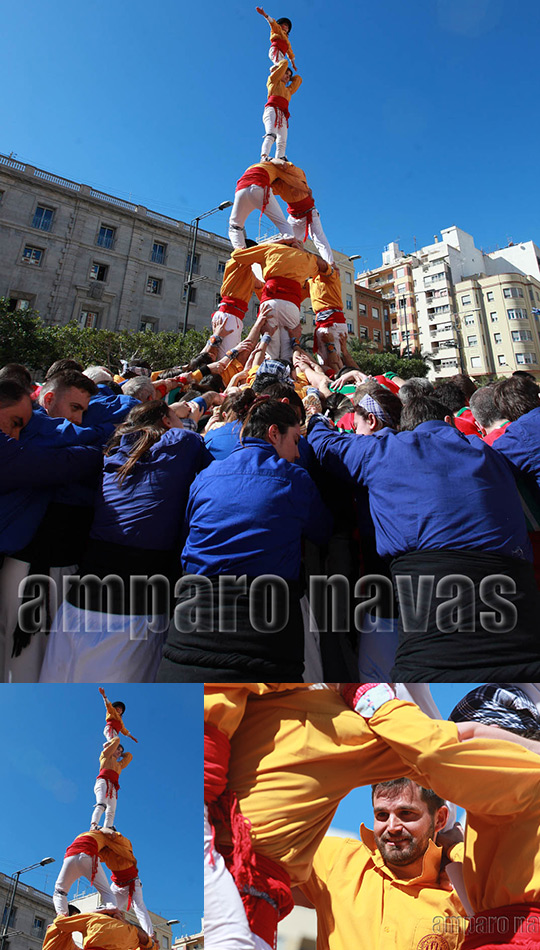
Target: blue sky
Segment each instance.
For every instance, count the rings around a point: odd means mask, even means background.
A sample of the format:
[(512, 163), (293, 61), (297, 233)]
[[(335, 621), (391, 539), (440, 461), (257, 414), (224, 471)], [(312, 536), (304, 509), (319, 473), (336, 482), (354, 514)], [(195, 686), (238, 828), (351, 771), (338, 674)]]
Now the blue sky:
[[(359, 827), (362, 821), (367, 827), (372, 828), (371, 787), (363, 787), (354, 790), (342, 801), (337, 811), (329, 835), (337, 831), (352, 833), (353, 837), (357, 836)], [(443, 718), (447, 718), (458, 701), (471, 689), (477, 684), (437, 684), (431, 684), (431, 694)]]
[[(397, 239), (405, 250), (431, 242), (435, 233), (454, 224), (473, 234), (486, 252), (509, 242), (540, 238), (537, 232), (538, 179), (536, 167), (540, 131), (537, 124), (539, 5), (533, 0), (450, 0), (388, 0), (384, 4), (324, 3), (320, 0), (291, 0), (278, 6), (271, 0), (268, 13), (293, 19), (292, 43), (304, 84), (293, 98), (287, 157), (306, 170), (331, 244), (349, 254), (360, 253), (370, 267), (378, 266), (383, 245)], [(259, 156), (267, 69), (268, 27), (251, 2), (193, 3), (163, 0), (151, 5), (140, 0), (104, 0), (75, 4), (62, 0), (29, 0), (3, 8), (3, 88), (1, 150), (27, 162), (186, 220), (233, 196), (236, 178)], [(206, 224), (225, 234), (228, 212), (217, 213)], [(247, 226), (253, 237), (257, 226), (254, 219)]]
[[(140, 741), (125, 740), (124, 747), (133, 753), (133, 760), (122, 773), (115, 826), (132, 841), (148, 908), (168, 919), (178, 918), (182, 923), (173, 927), (174, 934), (198, 932), (203, 911), (202, 880), (202, 685), (107, 685), (107, 695), (113, 701), (120, 699), (126, 703), (125, 725)], [(103, 741), (104, 707), (97, 686), (75, 685), (0, 685), (0, 715), (3, 726), (0, 742), (0, 760), (3, 766), (2, 845), (0, 852), (0, 870), (9, 875), (50, 855), (56, 863), (22, 875), (21, 881), (51, 894), (67, 847), (77, 835), (88, 828), (94, 799), (93, 788), (99, 767), (98, 760)]]

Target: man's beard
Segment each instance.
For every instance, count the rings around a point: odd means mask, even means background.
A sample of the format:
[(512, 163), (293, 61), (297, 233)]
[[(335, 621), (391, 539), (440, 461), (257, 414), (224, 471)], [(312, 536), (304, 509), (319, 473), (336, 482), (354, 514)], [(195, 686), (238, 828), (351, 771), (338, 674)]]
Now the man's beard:
[(383, 835), (380, 839), (376, 837), (376, 843), (386, 865), (390, 867), (395, 866), (407, 866), (423, 856), (434, 833), (434, 821), (431, 828), (426, 835), (420, 839), (416, 839), (409, 833), (404, 831), (398, 836)]

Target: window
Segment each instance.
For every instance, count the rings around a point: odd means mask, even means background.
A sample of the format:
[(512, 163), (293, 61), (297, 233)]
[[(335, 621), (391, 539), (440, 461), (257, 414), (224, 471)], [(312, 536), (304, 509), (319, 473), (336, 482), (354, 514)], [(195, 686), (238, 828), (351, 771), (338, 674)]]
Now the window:
[(400, 308), (405, 309), (407, 305), (407, 299), (405, 298), (400, 298), (399, 301), (399, 306)]
[(151, 262), (159, 264), (165, 264), (166, 254), (167, 245), (158, 242), (154, 242), (152, 247)]
[(3, 201), (5, 193), (3, 190), (0, 190), (0, 206), (3, 202)]
[(498, 317), (497, 312), (491, 312), (490, 315), (491, 322), (498, 322)]
[(401, 283), (397, 285), (397, 292), (400, 293), (404, 293), (406, 289), (406, 285), (405, 283)]
[(37, 206), (32, 223), (32, 227), (38, 229), (45, 231), (51, 231), (54, 212), (53, 209), (40, 206)]
[[(189, 294), (189, 300), (190, 304), (196, 304), (197, 288), (191, 286)], [(187, 294), (187, 289), (185, 285), (184, 288), (182, 297), (182, 301), (185, 302)]]
[(350, 284), (351, 282), (351, 276), (350, 272), (347, 271), (345, 277), (346, 275), (346, 283)]
[(113, 249), (114, 244), (116, 229), (114, 228), (102, 225), (100, 228), (97, 240), (97, 245), (108, 249)]
[(503, 294), (505, 298), (511, 298), (523, 297), (523, 292), (522, 288), (514, 287), (509, 288), (504, 288)]
[(526, 310), (519, 308), (515, 309), (507, 310), (508, 319), (512, 320), (513, 319), (528, 319), (528, 314)]
[(498, 344), (502, 343), (502, 334), (498, 332), (495, 332), (494, 335), (494, 341), (497, 345)]
[(147, 278), (146, 291), (148, 293), (156, 295), (161, 295), (162, 280), (151, 276)]
[(486, 297), (488, 302), (489, 301), (493, 301), (494, 299), (494, 293), (490, 291), (488, 291)]
[[(194, 254), (193, 261), (193, 267), (192, 274), (199, 274), (200, 254)], [(189, 252), (186, 259), (186, 273), (189, 273), (191, 264), (191, 255)]]
[(38, 934), (43, 934), (44, 931), (45, 921), (44, 919), (38, 917), (34, 917), (33, 928), (34, 933)]
[(381, 334), (380, 330), (374, 328), (373, 333), (373, 340), (376, 342), (381, 342)]
[(473, 314), (469, 314), (465, 316), (465, 324), (468, 325), (473, 325), (475, 322), (475, 318)]
[(17, 310), (26, 310), (30, 308), (31, 304), (30, 300), (26, 298), (20, 298), (14, 297), (9, 299), (9, 306), (8, 308), (11, 313)]
[(516, 362), (519, 364), (530, 364), (538, 362), (536, 355), (533, 353), (516, 353)]
[(359, 314), (363, 315), (367, 315), (367, 308), (365, 304), (359, 302), (358, 307)]
[(501, 365), (507, 365), (507, 363), (505, 355), (501, 354), (498, 354), (498, 364)]
[(372, 307), (372, 318), (376, 320), (379, 320), (379, 309), (375, 307)]
[(471, 303), (471, 296), (472, 295), (468, 294), (461, 297), (461, 301), (462, 305), (466, 305)]
[(401, 267), (396, 269), (395, 275), (396, 279), (399, 278), (403, 277), (405, 274), (405, 267)]
[(535, 299), (534, 295), (534, 291), (533, 288), (530, 287), (529, 290), (530, 301), (531, 300), (533, 303)]
[(108, 269), (109, 269), (107, 265), (96, 262), (95, 261), (92, 265), (90, 273), (90, 279), (103, 282), (107, 280)]
[(477, 335), (471, 335), (467, 337), (467, 342), (469, 346), (473, 346), (477, 345)]
[[(215, 301), (214, 308), (217, 309), (219, 308), (221, 301), (221, 295), (218, 291), (215, 295)], [(303, 318), (304, 317), (303, 321), (305, 324), (305, 315), (302, 314)]]
[(350, 334), (351, 334), (354, 332), (352, 323), (348, 322), (347, 323), (347, 329)]
[(348, 311), (352, 311), (353, 307), (352, 300), (352, 295), (347, 294), (346, 297), (346, 308)]
[(476, 368), (480, 367), (481, 363), (481, 358), (478, 356), (475, 356), (471, 357), (470, 362), (471, 368)]
[(395, 346), (399, 344), (399, 333), (396, 331), (392, 331), (391, 337), (392, 343)]
[(157, 319), (143, 316), (141, 319), (140, 327), (139, 328), (141, 332), (157, 332), (158, 323)]
[(7, 920), (7, 906), (4, 907), (2, 922), (2, 927), (5, 928), (5, 927), (13, 929), (15, 925), (17, 910), (16, 906), (12, 908), (9, 914), (9, 920)]
[(226, 261), (218, 261), (218, 276), (223, 277), (226, 265)]
[(97, 312), (82, 310), (79, 319), (79, 325), (83, 328), (96, 328), (98, 320), (99, 315)]
[(359, 335), (360, 339), (369, 339), (369, 335), (368, 328), (364, 326), (360, 325), (359, 326)]
[(387, 322), (389, 318), (389, 313), (388, 308), (385, 307), (384, 310), (384, 318), (385, 322)]
[(26, 264), (40, 266), (42, 262), (44, 251), (42, 249), (27, 245), (24, 249), (21, 261)]

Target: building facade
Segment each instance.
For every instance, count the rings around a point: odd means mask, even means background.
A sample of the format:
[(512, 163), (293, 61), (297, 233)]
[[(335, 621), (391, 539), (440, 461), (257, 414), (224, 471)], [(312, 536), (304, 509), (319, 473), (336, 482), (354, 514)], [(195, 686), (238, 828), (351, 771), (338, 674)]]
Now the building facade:
[(376, 350), (381, 351), (391, 344), (390, 319), (390, 313), (388, 300), (384, 299), (381, 292), (362, 286), (355, 282), (355, 290), (356, 310), (358, 318), (358, 337), (361, 342), (368, 343)]
[(56, 916), (53, 905), (52, 896), (27, 885), (19, 880), (12, 908), (8, 919), (8, 910), (10, 906), (14, 879), (0, 872), (0, 906), (2, 910), (2, 919), (0, 927), (0, 940), (5, 933), (4, 950), (41, 950), (45, 932)]
[[(189, 272), (190, 225), (105, 193), (0, 155), (0, 295), (9, 298), (12, 307), (34, 307), (47, 324), (65, 324), (73, 319), (82, 326), (122, 330), (176, 331), (182, 326), (185, 303), (184, 284)], [(231, 250), (229, 240), (199, 228), (193, 271), (196, 281), (192, 287), (189, 312), (189, 326), (200, 329), (207, 326), (218, 301), (223, 272)]]

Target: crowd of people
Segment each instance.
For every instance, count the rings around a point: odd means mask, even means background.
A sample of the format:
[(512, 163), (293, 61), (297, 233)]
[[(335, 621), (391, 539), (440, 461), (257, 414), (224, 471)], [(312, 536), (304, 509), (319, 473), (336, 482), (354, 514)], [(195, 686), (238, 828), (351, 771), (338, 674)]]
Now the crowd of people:
[[(289, 39), (292, 24), (286, 17), (276, 21), (258, 7), (272, 29), (263, 154), (238, 180), (229, 230), (232, 246), (208, 343), (190, 363), (165, 369), (141, 361), (124, 365), (121, 373), (64, 358), (37, 379), (27, 367), (12, 363), (0, 368), (0, 670), (3, 681), (106, 681), (344, 680), (392, 678), (410, 682), (540, 677), (540, 644), (537, 632), (540, 566), (540, 390), (533, 376), (522, 372), (479, 389), (463, 374), (433, 387), (427, 380), (365, 375), (349, 353), (339, 274), (304, 172), (284, 157), (290, 98), (300, 83)], [(252, 209), (267, 213), (280, 232), (270, 241), (248, 241), (244, 224)], [(312, 353), (300, 347), (300, 303), (308, 295), (316, 318)], [(257, 319), (243, 340), (243, 319), (255, 292), (260, 302)], [(288, 202), (286, 219), (276, 195)], [(310, 236), (317, 254), (304, 247)]]
[[(297, 904), (317, 909), (317, 950), (343, 950), (353, 944), (368, 949), (393, 947), (397, 950), (506, 950), (538, 947), (540, 931), (540, 852), (538, 794), (540, 775), (540, 683), (490, 683), (477, 686), (458, 701), (446, 722), (434, 702), (428, 684), (280, 684), (205, 684), (205, 944), (208, 950), (269, 950), (276, 945), (277, 925)], [(338, 805), (353, 788), (372, 785), (372, 828), (360, 825), (360, 839), (327, 835)], [(455, 822), (456, 806), (466, 810), (465, 830)]]

